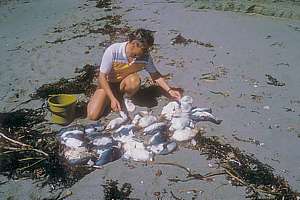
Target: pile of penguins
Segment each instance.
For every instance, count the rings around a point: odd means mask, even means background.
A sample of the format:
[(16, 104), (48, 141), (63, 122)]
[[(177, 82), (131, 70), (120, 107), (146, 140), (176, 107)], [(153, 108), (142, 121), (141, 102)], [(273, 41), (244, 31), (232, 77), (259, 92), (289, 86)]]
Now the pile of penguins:
[[(154, 116), (151, 112), (145, 111), (140, 111), (131, 119), (128, 115), (123, 112), (119, 112), (119, 117), (113, 119), (105, 126), (99, 122), (83, 126), (75, 125), (61, 129), (58, 134), (58, 138), (62, 146), (62, 155), (70, 165), (87, 165), (93, 167), (101, 167), (108, 163), (122, 158), (137, 161), (153, 161), (155, 155), (164, 155), (169, 154), (176, 150), (178, 142), (191, 141), (196, 135), (198, 131), (195, 125), (201, 121), (209, 121), (218, 125), (223, 121), (218, 119), (212, 114), (211, 108), (205, 108), (193, 107), (193, 99), (189, 96), (184, 96), (178, 101), (172, 101), (163, 107), (160, 116)], [(131, 107), (129, 110), (133, 111), (135, 107)]]

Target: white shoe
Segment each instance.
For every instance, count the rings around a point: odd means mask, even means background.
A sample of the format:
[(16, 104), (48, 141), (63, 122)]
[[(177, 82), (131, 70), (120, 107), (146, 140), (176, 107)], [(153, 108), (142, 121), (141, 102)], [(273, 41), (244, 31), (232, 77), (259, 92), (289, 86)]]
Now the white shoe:
[(135, 105), (131, 102), (133, 101), (127, 98), (124, 98), (124, 102), (127, 110), (129, 112), (133, 112), (135, 109)]

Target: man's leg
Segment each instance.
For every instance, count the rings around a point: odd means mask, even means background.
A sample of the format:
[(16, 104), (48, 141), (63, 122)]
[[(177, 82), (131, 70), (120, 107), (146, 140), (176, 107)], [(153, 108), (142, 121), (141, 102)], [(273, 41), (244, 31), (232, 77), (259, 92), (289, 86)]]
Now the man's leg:
[(99, 88), (95, 91), (95, 92), (93, 96), (91, 98), (87, 106), (87, 118), (91, 120), (97, 120), (100, 118), (104, 111), (108, 101), (107, 96), (104, 90)]
[(120, 86), (120, 91), (125, 93), (129, 96), (132, 96), (139, 90), (141, 82), (139, 75), (136, 73), (128, 75), (125, 79), (124, 79), (121, 81)]

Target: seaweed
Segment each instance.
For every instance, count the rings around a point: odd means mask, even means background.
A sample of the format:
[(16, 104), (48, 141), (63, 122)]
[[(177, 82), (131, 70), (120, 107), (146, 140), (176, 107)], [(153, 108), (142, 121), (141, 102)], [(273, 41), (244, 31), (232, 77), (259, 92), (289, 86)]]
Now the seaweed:
[(89, 96), (95, 91), (97, 86), (94, 83), (93, 85), (94, 77), (96, 77), (97, 71), (98, 66), (90, 65), (91, 64), (87, 64), (82, 68), (84, 69), (77, 69), (76, 68), (75, 73), (80, 73), (80, 74), (73, 78), (68, 79), (62, 78), (58, 81), (53, 83), (45, 84), (36, 90), (36, 93), (32, 94), (32, 98), (40, 98), (44, 99), (48, 98), (49, 95), (58, 94), (78, 94), (83, 93)]
[(100, 19), (95, 19), (95, 21), (109, 20), (107, 21), (111, 23), (109, 24), (115, 25), (119, 25), (121, 24), (121, 20), (122, 16), (120, 15), (107, 15), (107, 16), (99, 18)]
[(40, 108), (38, 109), (28, 109), (24, 108), (13, 112), (6, 112), (4, 113), (0, 112), (0, 128), (11, 128), (9, 129), (25, 127), (30, 128), (37, 124), (41, 123), (41, 122), (45, 121), (45, 116), (46, 114), (44, 110)]
[(99, 8), (109, 8), (110, 7), (112, 3), (111, 0), (97, 0), (97, 2), (96, 7)]
[(41, 187), (50, 184), (56, 189), (62, 187), (69, 187), (92, 170), (83, 167), (75, 166), (69, 166), (61, 156), (59, 152), (61, 151), (59, 143), (56, 137), (56, 132), (46, 132), (34, 130), (27, 130), (21, 129), (11, 132), (5, 129), (1, 129), (0, 138), (1, 136), (0, 161), (1, 161), (0, 174), (7, 176), (9, 178), (17, 179), (25, 177), (38, 180), (42, 182)]
[(124, 35), (130, 31), (130, 27), (126, 26), (122, 27), (116, 27), (108, 23), (106, 23), (103, 27), (95, 29), (89, 29), (89, 33), (100, 33), (104, 35), (108, 35), (110, 36), (110, 40), (112, 41), (116, 40), (117, 36), (122, 35)]
[(89, 169), (69, 166), (62, 158), (60, 155), (61, 149), (58, 141), (56, 137), (57, 133), (52, 131), (47, 131), (44, 124), (46, 112), (43, 107), (35, 110), (31, 109), (22, 109), (12, 112), (4, 113), (0, 113), (0, 163), (0, 173), (10, 178), (17, 179), (25, 177), (43, 181), (42, 185), (51, 184), (53, 188), (62, 187), (69, 187), (74, 184), (77, 180), (81, 178), (90, 171)]
[(187, 39), (180, 34), (179, 34), (174, 38), (172, 39), (171, 44), (181, 44), (185, 46), (191, 43), (195, 43), (195, 44), (210, 48), (214, 47), (215, 46), (210, 43), (204, 43), (197, 40)]
[(133, 198), (129, 198), (129, 194), (130, 195), (132, 191), (132, 187), (131, 184), (127, 183), (124, 183), (119, 190), (118, 184), (119, 184), (117, 180), (106, 180), (106, 184), (102, 185), (104, 189), (104, 199), (107, 200), (115, 199), (116, 200), (123, 200), (127, 199), (128, 200)]
[(237, 148), (235, 148), (228, 144), (223, 144), (219, 142), (217, 137), (206, 137), (198, 133), (195, 139), (197, 142), (195, 148), (206, 154), (208, 159), (214, 159), (218, 160), (220, 166), (224, 169), (227, 174), (227, 177), (233, 185), (238, 186), (246, 186), (246, 191), (249, 198), (256, 199), (264, 198), (281, 199), (297, 199), (299, 193), (292, 190), (287, 181), (281, 177), (273, 174), (273, 168), (270, 166), (261, 162), (254, 157), (243, 153)]
[(270, 75), (266, 74), (264, 75), (266, 76), (268, 80), (267, 84), (277, 86), (285, 86), (285, 83), (283, 82), (278, 81), (278, 80)]

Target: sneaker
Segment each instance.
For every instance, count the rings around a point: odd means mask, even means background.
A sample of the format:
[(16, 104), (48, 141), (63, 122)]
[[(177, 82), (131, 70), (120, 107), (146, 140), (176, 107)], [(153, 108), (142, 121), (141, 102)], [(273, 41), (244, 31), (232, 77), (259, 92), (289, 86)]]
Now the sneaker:
[(133, 112), (135, 109), (135, 105), (131, 102), (133, 101), (127, 98), (124, 98), (124, 102), (127, 110), (129, 112)]

